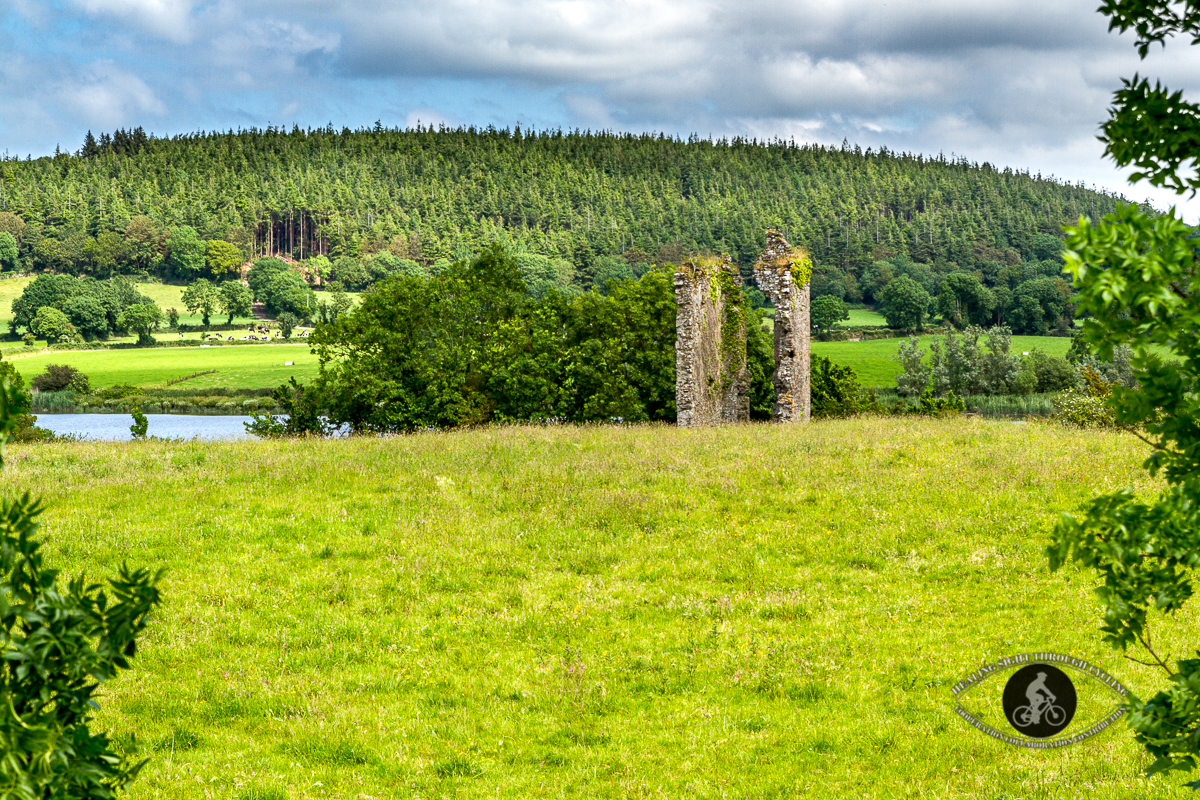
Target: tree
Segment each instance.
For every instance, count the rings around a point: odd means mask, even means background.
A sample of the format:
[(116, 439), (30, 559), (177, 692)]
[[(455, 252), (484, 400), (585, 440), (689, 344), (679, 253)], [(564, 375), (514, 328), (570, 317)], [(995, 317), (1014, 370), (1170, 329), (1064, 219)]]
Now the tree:
[(136, 267), (147, 270), (157, 267), (164, 258), (163, 250), (165, 245), (162, 233), (148, 216), (141, 215), (133, 217), (126, 226), (125, 232), (126, 254)]
[(222, 298), (220, 289), (206, 279), (201, 278), (187, 287), (181, 297), (181, 301), (191, 313), (200, 313), (202, 317), (202, 324), (207, 327), (210, 323), (210, 315), (221, 306)]
[(263, 294), (271, 280), (276, 276), (289, 271), (286, 262), (276, 258), (262, 258), (255, 261), (247, 275), (247, 282), (256, 301), (263, 302)]
[(298, 274), (290, 271), (286, 271), (274, 275), (259, 296), (268, 314), (275, 316), (284, 312), (290, 312), (302, 319), (310, 317), (316, 310), (316, 302), (312, 291)]
[(285, 340), (290, 339), (294, 328), (299, 324), (300, 320), (295, 315), (290, 312), (283, 312), (278, 316), (277, 320), (280, 326), (282, 336)]
[(195, 230), (189, 226), (171, 227), (166, 243), (167, 250), (165, 264), (172, 275), (186, 279), (194, 279), (201, 275), (206, 266), (206, 258), (207, 242), (199, 238)]
[(842, 299), (831, 295), (824, 295), (816, 298), (812, 303), (810, 314), (811, 325), (814, 332), (826, 337), (840, 321), (849, 319), (849, 312)]
[(937, 299), (937, 310), (945, 320), (960, 329), (969, 324), (981, 324), (987, 321), (991, 309), (990, 304), (992, 300), (989, 292), (975, 275), (963, 272), (952, 272), (943, 279)]
[(302, 262), (302, 266), (311, 283), (315, 282), (314, 277), (322, 283), (327, 282), (330, 278), (332, 265), (328, 258), (324, 256), (318, 255), (306, 259)]
[(122, 327), (138, 334), (140, 344), (150, 344), (154, 341), (151, 335), (152, 331), (158, 327), (162, 320), (162, 314), (159, 308), (154, 303), (139, 303), (129, 306), (123, 313), (120, 320)]
[(235, 317), (249, 317), (253, 315), (252, 306), (253, 298), (250, 288), (238, 281), (226, 281), (220, 285), (220, 311), (228, 316), (227, 324), (232, 324)]
[(883, 290), (879, 298), (885, 318), (889, 327), (907, 331), (920, 331), (930, 302), (930, 295), (908, 275), (901, 275), (890, 282)]
[[(1172, 666), (1154, 647), (1151, 631), (1153, 612), (1176, 615), (1194, 594), (1200, 544), (1200, 398), (1200, 296), (1195, 292), (1200, 273), (1192, 230), (1174, 211), (1154, 217), (1132, 205), (1121, 205), (1097, 224), (1085, 217), (1068, 230), (1066, 264), (1079, 292), (1079, 311), (1085, 318), (1080, 338), (1098, 358), (1111, 361), (1117, 348), (1129, 346), (1139, 389), (1113, 385), (1110, 399), (1116, 424), (1143, 438), (1152, 448), (1144, 467), (1167, 484), (1156, 496), (1140, 496), (1128, 489), (1097, 496), (1077, 514), (1062, 516), (1046, 554), (1052, 571), (1072, 560), (1098, 573), (1097, 593), (1104, 608), (1103, 639), (1119, 650), (1142, 647), (1161, 672), (1165, 685), (1147, 700), (1131, 699), (1129, 719), (1136, 740), (1156, 759), (1147, 771), (1194, 770), (1200, 757), (1200, 659), (1180, 658)], [(1200, 106), (1183, 101), (1181, 94), (1137, 78), (1123, 81), (1103, 133), (1107, 154), (1120, 166), (1136, 166), (1131, 178), (1183, 193), (1200, 189), (1200, 178), (1195, 169), (1200, 153)], [(1150, 45), (1181, 33), (1195, 42), (1200, 35), (1200, 9), (1194, 0), (1178, 4), (1132, 0), (1106, 0), (1100, 10), (1111, 18), (1110, 29), (1137, 30), (1139, 53), (1144, 57)]]
[(1007, 317), (1016, 334), (1043, 335), (1051, 328), (1066, 329), (1071, 318), (1070, 289), (1063, 280), (1045, 277), (1025, 281), (1018, 286), (1010, 301)]
[(177, 329), (179, 324), (179, 313), (177, 309), (173, 307), (166, 309), (165, 314), (169, 328), (173, 329)]
[(50, 343), (55, 343), (69, 340), (75, 335), (75, 330), (67, 316), (59, 309), (49, 306), (44, 306), (38, 310), (30, 326), (31, 330), (44, 338)]
[(371, 280), (370, 274), (358, 260), (350, 257), (343, 256), (334, 261), (332, 267), (333, 279), (354, 290), (360, 290), (366, 287)]
[(62, 309), (77, 332), (89, 341), (94, 338), (107, 336), (109, 332), (109, 321), (104, 307), (96, 297), (91, 295), (80, 294), (65, 302)]
[(353, 306), (353, 302), (350, 298), (342, 289), (340, 284), (335, 284), (336, 288), (332, 289), (329, 303), (330, 323), (349, 313)]
[(103, 231), (94, 239), (89, 239), (85, 247), (85, 256), (91, 261), (93, 274), (108, 277), (118, 270), (120, 266), (128, 260), (127, 252), (128, 248), (124, 237), (113, 231)]
[(12, 234), (7, 231), (0, 231), (0, 270), (15, 270), (18, 264), (19, 250), (17, 240)]
[(79, 292), (79, 282), (69, 275), (37, 275), (22, 291), (17, 299), (12, 301), (12, 327), (23, 326), (32, 331), (32, 322), (39, 309), (45, 306), (59, 308)]
[(243, 261), (241, 251), (234, 245), (228, 242), (220, 240), (211, 240), (207, 242), (205, 255), (207, 270), (214, 280), (222, 280), (239, 273)]

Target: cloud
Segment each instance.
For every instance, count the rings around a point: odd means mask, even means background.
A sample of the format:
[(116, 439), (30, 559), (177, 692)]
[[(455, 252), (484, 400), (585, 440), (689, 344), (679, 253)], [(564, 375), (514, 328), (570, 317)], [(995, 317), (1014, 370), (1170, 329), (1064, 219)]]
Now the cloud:
[(188, 0), (75, 0), (76, 4), (89, 15), (101, 15), (129, 21), (138, 27), (174, 42), (186, 42), (190, 39), (189, 21), (192, 5)]
[(102, 128), (114, 128), (139, 115), (160, 115), (166, 112), (166, 106), (143, 80), (112, 63), (102, 61), (89, 65), (78, 80), (71, 81), (61, 86), (59, 93), (63, 108), (81, 118), (92, 120)]
[[(949, 154), (1122, 188), (1122, 176), (1103, 160), (1095, 134), (1121, 78), (1137, 71), (1162, 77), (1171, 87), (1200, 92), (1200, 51), (1179, 42), (1139, 63), (1130, 36), (1113, 36), (1092, 0), (789, 0), (204, 0), (68, 0), (66, 5), (0, 0), (0, 14), (17, 34), (0, 63), (22, 72), (0, 99), (0, 131), (34, 147), (50, 147), (57, 130), (161, 120), (158, 132), (272, 123), (356, 125), (414, 122), (582, 127), (800, 139)], [(24, 119), (51, 120), (42, 135)]]

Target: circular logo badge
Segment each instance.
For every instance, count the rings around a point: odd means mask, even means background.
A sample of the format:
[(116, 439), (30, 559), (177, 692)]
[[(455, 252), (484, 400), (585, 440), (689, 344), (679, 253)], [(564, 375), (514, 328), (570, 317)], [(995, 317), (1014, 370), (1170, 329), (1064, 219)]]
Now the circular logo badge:
[(1068, 726), (1076, 712), (1077, 700), (1075, 688), (1070, 678), (1061, 670), (1048, 664), (1036, 663), (1023, 667), (1012, 675), (1005, 686), (1003, 694), (1003, 707), (1006, 718), (1015, 730), (1030, 738), (1046, 738), (1054, 736)]

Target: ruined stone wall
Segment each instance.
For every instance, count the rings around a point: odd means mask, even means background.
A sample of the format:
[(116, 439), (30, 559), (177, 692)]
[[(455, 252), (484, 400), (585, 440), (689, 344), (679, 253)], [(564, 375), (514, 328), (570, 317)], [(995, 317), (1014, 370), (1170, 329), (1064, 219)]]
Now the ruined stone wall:
[(767, 233), (767, 245), (754, 265), (754, 276), (760, 288), (770, 299), (775, 308), (774, 329), (774, 354), (776, 367), (773, 376), (775, 395), (772, 419), (779, 422), (807, 421), (811, 417), (810, 354), (811, 331), (810, 322), (810, 286), (812, 262), (803, 250), (792, 247), (778, 230), (770, 229)]
[(727, 255), (716, 259), (695, 259), (684, 263), (674, 277), (677, 306), (677, 393), (676, 400), (678, 425), (688, 427), (749, 420), (749, 377), (746, 360), (746, 306), (738, 270)]

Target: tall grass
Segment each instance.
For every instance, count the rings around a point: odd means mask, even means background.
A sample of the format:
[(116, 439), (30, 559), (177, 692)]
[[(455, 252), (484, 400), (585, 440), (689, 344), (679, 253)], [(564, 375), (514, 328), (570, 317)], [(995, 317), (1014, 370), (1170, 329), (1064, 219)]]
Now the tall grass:
[(76, 393), (70, 390), (47, 392), (35, 390), (31, 392), (32, 399), (31, 410), (33, 414), (46, 413), (74, 413), (76, 406)]
[(1054, 413), (1053, 401), (1057, 394), (1056, 392), (1025, 395), (970, 396), (963, 399), (968, 411), (990, 416), (1048, 416)]
[[(1146, 448), (1128, 435), (959, 417), (950, 419), (878, 418), (689, 430), (666, 427), (516, 427), (374, 439), (13, 446), (0, 488), (8, 494), (35, 488), (49, 501), (43, 531), (52, 567), (101, 574), (122, 561), (168, 568), (164, 606), (138, 650), (134, 669), (99, 696), (101, 724), (150, 759), (131, 798), (352, 797), (1188, 797), (1181, 776), (1142, 778), (1148, 760), (1121, 725), (1066, 751), (1030, 752), (981, 736), (955, 715), (949, 687), (972, 670), (1005, 655), (1041, 650), (1069, 653), (1100, 665), (1142, 695), (1162, 681), (1149, 667), (1121, 660), (1101, 643), (1091, 576), (1048, 574), (1042, 552), (1055, 517), (1101, 491), (1157, 488), (1139, 467)], [(1154, 630), (1165, 650), (1194, 650), (1197, 616), (1191, 611)], [(1088, 725), (1113, 697), (1081, 677), (1078, 725)], [(1004, 682), (998, 677), (972, 700), (983, 714)]]

